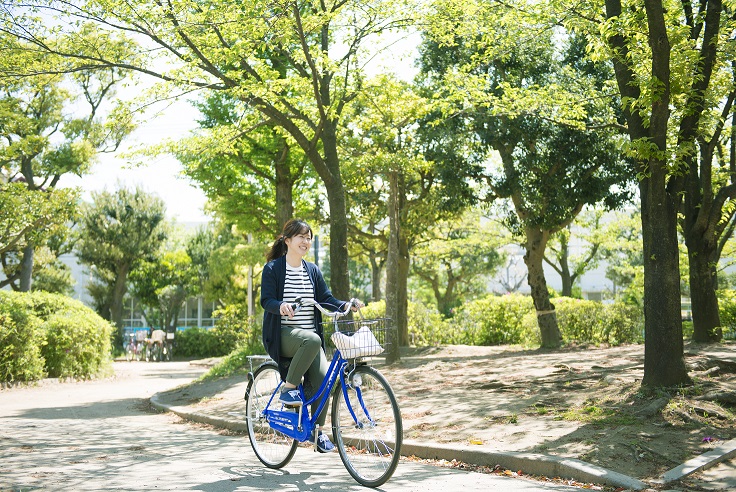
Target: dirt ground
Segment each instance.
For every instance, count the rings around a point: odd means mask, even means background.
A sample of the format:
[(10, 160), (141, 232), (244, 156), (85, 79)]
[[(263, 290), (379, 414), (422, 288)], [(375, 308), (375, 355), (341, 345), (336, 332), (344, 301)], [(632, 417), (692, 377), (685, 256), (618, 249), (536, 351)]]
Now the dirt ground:
[[(384, 373), (395, 391), (402, 411), (405, 438), (422, 442), (449, 443), (484, 447), (491, 450), (535, 452), (579, 459), (638, 479), (651, 479), (726, 440), (736, 438), (736, 342), (714, 345), (686, 344), (686, 363), (695, 384), (679, 391), (646, 393), (641, 388), (644, 364), (644, 346), (638, 345), (604, 348), (580, 347), (557, 350), (525, 350), (502, 347), (449, 346), (403, 350), (400, 362), (386, 367), (377, 358), (371, 363)], [(167, 400), (198, 407), (216, 405), (234, 412), (242, 411), (243, 375), (178, 388)]]
[(636, 345), (608, 348), (572, 348), (555, 351), (534, 350), (528, 351), (497, 347), (452, 346), (408, 350), (397, 364), (382, 368), (398, 396), (402, 410), (405, 439), (484, 446), (495, 450), (536, 452), (580, 459), (639, 479), (653, 478), (693, 457), (711, 449), (720, 441), (736, 438), (736, 343), (716, 345), (686, 345), (686, 365), (696, 385), (677, 391), (646, 394), (641, 388), (644, 364), (644, 346)]

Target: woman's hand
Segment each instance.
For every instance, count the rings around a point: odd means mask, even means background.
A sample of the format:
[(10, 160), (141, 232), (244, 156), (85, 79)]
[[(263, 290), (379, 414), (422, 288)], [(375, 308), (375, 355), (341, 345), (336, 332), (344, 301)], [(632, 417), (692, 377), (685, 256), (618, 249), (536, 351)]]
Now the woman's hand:
[(355, 312), (359, 309), (365, 307), (364, 303), (358, 299), (357, 298), (353, 298), (350, 302), (351, 302), (352, 306), (351, 308), (353, 312)]
[(292, 318), (295, 314), (292, 306), (291, 303), (286, 302), (282, 302), (279, 309), (280, 313), (282, 316), (286, 316), (290, 318)]

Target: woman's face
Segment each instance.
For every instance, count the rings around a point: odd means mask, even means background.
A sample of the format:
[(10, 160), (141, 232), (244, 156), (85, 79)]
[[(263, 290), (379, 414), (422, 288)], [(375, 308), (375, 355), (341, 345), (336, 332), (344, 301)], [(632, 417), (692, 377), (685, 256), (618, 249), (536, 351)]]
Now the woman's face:
[(296, 253), (303, 257), (307, 255), (311, 246), (312, 238), (311, 234), (309, 230), (305, 230), (294, 236), (285, 239), (285, 244), (287, 245), (288, 251), (292, 253)]

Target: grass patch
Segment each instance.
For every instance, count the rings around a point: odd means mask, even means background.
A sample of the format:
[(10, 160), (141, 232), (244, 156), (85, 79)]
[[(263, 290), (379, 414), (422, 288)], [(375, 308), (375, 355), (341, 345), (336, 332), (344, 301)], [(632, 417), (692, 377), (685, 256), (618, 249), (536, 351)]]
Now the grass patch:
[(209, 371), (198, 378), (198, 381), (203, 381), (215, 378), (226, 377), (238, 374), (247, 374), (251, 369), (250, 364), (248, 360), (248, 356), (255, 355), (263, 355), (251, 347), (245, 346), (238, 347), (212, 367)]

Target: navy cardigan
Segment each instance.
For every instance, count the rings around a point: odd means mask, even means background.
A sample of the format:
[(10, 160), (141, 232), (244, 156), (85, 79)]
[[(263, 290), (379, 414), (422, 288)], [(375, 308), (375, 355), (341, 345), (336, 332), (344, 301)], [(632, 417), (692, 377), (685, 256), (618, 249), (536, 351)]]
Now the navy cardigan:
[[(288, 368), (288, 359), (281, 357), (281, 323), (280, 306), (283, 301), (284, 287), (286, 272), (286, 257), (282, 256), (265, 264), (262, 274), (261, 291), (261, 305), (264, 310), (262, 337), (264, 347), (271, 358), (278, 363), (281, 378), (285, 381)], [(336, 309), (342, 309), (345, 303), (335, 298), (326, 284), (318, 265), (301, 260), (308, 274), (314, 290), (315, 300), (329, 308)], [(322, 327), (322, 315), (315, 307), (315, 329), (322, 340), (324, 350), (324, 339)]]

